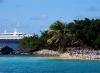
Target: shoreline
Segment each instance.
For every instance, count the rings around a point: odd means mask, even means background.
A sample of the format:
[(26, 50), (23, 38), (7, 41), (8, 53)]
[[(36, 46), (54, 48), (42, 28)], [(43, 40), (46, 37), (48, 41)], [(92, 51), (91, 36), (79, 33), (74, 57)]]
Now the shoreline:
[(42, 50), (36, 51), (30, 54), (28, 53), (14, 54), (2, 55), (1, 53), (0, 57), (26, 57), (24, 56), (29, 57), (45, 57), (53, 59), (66, 59), (69, 60), (67, 59), (78, 60), (100, 60), (100, 52), (99, 54), (100, 51), (91, 51), (83, 50), (85, 51), (80, 50), (72, 51), (67, 51), (64, 53), (63, 53), (56, 51), (44, 49)]
[(62, 54), (58, 57), (65, 59), (69, 59), (82, 60), (100, 60), (100, 55), (89, 55), (83, 54), (85, 55), (81, 54), (76, 54), (70, 55), (70, 53), (64, 53)]
[[(78, 52), (72, 51), (74, 52), (70, 51), (68, 52), (67, 50), (65, 53), (61, 53), (57, 51), (47, 50), (41, 50), (39, 51), (35, 52), (32, 54), (39, 56), (50, 57), (54, 57), (60, 59), (73, 59), (77, 60), (75, 59), (80, 60), (100, 60), (100, 54), (94, 53), (96, 51), (89, 51), (83, 50), (86, 52), (84, 53), (83, 51), (79, 52), (81, 50), (78, 50)], [(87, 52), (89, 53), (86, 53)], [(92, 53), (91, 54), (91, 52), (92, 52)]]
[[(100, 60), (100, 58), (87, 58), (86, 56), (84, 59), (84, 56), (80, 57), (79, 58), (79, 54), (76, 58), (75, 54), (74, 56), (71, 56), (67, 54), (66, 58), (65, 55), (65, 54), (66, 53), (62, 54), (59, 56), (49, 56), (37, 55), (0, 55), (0, 57), (41, 57), (49, 59), (55, 59), (68, 60)], [(63, 54), (64, 56), (62, 56)], [(100, 55), (98, 56), (100, 57)]]

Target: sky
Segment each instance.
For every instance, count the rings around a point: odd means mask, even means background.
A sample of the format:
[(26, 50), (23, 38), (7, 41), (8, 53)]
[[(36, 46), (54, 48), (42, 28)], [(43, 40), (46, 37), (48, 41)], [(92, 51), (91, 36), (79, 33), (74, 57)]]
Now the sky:
[(100, 0), (0, 0), (0, 32), (2, 32), (6, 30), (8, 32), (13, 32), (15, 28), (16, 28), (18, 32), (22, 32), (28, 34), (40, 34), (40, 31), (43, 31), (49, 28), (49, 26), (55, 22), (55, 21), (59, 20), (65, 22), (69, 22), (74, 20), (75, 19), (82, 19), (86, 17), (91, 18), (99, 18), (100, 16)]

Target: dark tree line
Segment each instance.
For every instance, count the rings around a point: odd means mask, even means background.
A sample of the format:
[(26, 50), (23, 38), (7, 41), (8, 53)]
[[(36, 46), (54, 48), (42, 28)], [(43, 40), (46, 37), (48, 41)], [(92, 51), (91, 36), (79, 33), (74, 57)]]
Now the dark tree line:
[(60, 21), (57, 21), (52, 24), (51, 25), (48, 30), (41, 32), (41, 36), (35, 35), (34, 35), (31, 37), (27, 37), (23, 38), (20, 42), (20, 48), (23, 49), (27, 49), (29, 48), (33, 50), (36, 49), (34, 50), (38, 49), (36, 50), (43, 49), (49, 49), (54, 50), (63, 51), (67, 50), (65, 48), (73, 46), (75, 47), (76, 46), (81, 46), (82, 43), (84, 45), (85, 44), (91, 47), (96, 50), (99, 49), (100, 49), (100, 19), (90, 19), (86, 18), (83, 20), (74, 20), (74, 21), (69, 23), (65, 23)]
[(69, 24), (69, 29), (71, 29), (71, 33), (74, 33), (77, 39), (81, 39), (83, 42), (84, 43), (94, 48), (95, 49), (100, 49), (100, 19), (91, 19), (91, 20), (87, 18), (83, 19), (85, 20), (73, 20), (75, 21)]

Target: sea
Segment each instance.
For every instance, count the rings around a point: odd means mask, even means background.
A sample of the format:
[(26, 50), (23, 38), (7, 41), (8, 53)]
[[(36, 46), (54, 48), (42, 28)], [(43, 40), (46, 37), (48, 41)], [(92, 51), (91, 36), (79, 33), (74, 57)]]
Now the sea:
[(98, 60), (69, 60), (59, 59), (47, 57), (41, 57), (25, 56), (0, 56), (0, 73), (100, 73), (100, 61)]
[(10, 48), (17, 49), (19, 46), (20, 41), (18, 40), (0, 40), (0, 47), (9, 46)]

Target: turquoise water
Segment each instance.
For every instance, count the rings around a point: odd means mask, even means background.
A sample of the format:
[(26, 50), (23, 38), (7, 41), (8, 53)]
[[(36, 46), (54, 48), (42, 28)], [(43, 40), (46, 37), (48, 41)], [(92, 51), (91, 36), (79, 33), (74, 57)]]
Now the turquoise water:
[(53, 59), (49, 59), (45, 57), (8, 57), (4, 56), (6, 57), (0, 57), (0, 73), (100, 73), (100, 61), (90, 61), (74, 60), (67, 60)]

